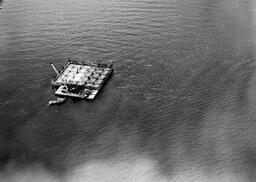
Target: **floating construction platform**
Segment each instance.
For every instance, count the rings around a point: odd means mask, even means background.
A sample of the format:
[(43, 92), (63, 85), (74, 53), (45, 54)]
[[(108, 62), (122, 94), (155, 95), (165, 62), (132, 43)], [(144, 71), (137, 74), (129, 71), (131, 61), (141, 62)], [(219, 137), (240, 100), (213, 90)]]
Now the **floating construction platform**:
[(113, 67), (112, 63), (107, 64), (103, 63), (104, 64), (94, 63), (81, 63), (74, 61), (69, 60), (62, 68), (59, 72), (52, 63), (50, 63), (54, 70), (57, 75), (52, 79), (51, 84), (55, 92), (55, 95), (62, 97), (71, 97), (84, 99), (93, 100), (102, 88), (109, 78), (113, 71)]

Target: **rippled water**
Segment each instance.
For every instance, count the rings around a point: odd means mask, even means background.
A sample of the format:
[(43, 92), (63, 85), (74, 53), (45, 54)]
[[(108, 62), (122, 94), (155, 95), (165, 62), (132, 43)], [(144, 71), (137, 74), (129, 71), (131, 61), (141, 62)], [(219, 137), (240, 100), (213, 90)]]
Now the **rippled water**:
[[(255, 5), (254, 1), (226, 0), (211, 1), (207, 0), (157, 0), (70, 0), (56, 1), (31, 0), (13, 1), (3, 2), (3, 7), (0, 11), (0, 105), (1, 123), (0, 150), (3, 156), (20, 160), (26, 163), (36, 161), (45, 162), (55, 169), (61, 169), (87, 159), (98, 158), (107, 158), (121, 151), (129, 152), (129, 148), (153, 156), (154, 160), (162, 162), (163, 173), (167, 172), (171, 162), (168, 156), (172, 152), (169, 146), (176, 146), (177, 136), (182, 135), (186, 153), (197, 153), (193, 149), (199, 146), (198, 135), (204, 126), (201, 122), (210, 108), (221, 107), (230, 107), (237, 112), (243, 110), (244, 105), (248, 105), (248, 85), (253, 73), (255, 40)], [(80, 61), (102, 62), (110, 59), (114, 61), (114, 74), (102, 93), (92, 102), (70, 100), (60, 107), (48, 107), (47, 103), (53, 96), (50, 86), (50, 78), (53, 73), (48, 61), (53, 61), (58, 68), (69, 58)], [(215, 161), (210, 155), (211, 146), (207, 145), (205, 159)], [(194, 142), (186, 142), (186, 138), (190, 138)]]

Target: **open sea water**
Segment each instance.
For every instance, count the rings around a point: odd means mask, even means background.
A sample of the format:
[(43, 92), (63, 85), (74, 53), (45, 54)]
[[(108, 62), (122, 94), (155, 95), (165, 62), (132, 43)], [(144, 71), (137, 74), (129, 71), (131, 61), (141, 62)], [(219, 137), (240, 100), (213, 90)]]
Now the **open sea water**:
[[(0, 171), (0, 181), (39, 181), (169, 181), (249, 181), (256, 178), (255, 114), (255, 62), (256, 2), (251, 0), (63, 0), (5, 0), (0, 11)], [(98, 96), (93, 102), (69, 100), (61, 106), (47, 106), (48, 101), (54, 97), (49, 81), (54, 72), (48, 63), (52, 61), (59, 69), (69, 58), (79, 61), (102, 62), (113, 59), (114, 74)]]

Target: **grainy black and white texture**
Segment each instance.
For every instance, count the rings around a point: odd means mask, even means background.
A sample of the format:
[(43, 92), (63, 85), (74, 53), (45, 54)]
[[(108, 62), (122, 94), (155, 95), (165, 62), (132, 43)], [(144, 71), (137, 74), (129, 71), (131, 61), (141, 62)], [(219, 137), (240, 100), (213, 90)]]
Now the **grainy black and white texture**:
[[(252, 0), (114, 0), (40, 0), (34, 1), (22, 0), (20, 1), (5, 1), (0, 12), (0, 181), (7, 182), (31, 181), (69, 182), (82, 181), (151, 182), (216, 181), (222, 182), (240, 181), (245, 182), (256, 181), (256, 65), (255, 61), (256, 3)], [(114, 60), (114, 74), (95, 101), (91, 102), (73, 100), (69, 99), (64, 105), (48, 107), (47, 103), (53, 96), (50, 86), (50, 78), (53, 73), (48, 61), (52, 61), (59, 69), (69, 58), (81, 61), (87, 60), (99, 62), (110, 59)]]

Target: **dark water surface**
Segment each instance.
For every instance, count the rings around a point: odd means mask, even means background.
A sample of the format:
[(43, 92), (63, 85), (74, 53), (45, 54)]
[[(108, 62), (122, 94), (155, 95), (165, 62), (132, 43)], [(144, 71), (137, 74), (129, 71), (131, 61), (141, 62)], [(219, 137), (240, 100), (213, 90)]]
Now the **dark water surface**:
[[(254, 95), (253, 88), (250, 84), (254, 77), (255, 23), (256, 6), (253, 0), (99, 0), (47, 0), (29, 0), (13, 1), (3, 2), (3, 8), (0, 12), (0, 150), (2, 165), (5, 161), (14, 160), (23, 165), (40, 162), (50, 171), (64, 171), (91, 160), (108, 160), (117, 156), (128, 156), (132, 154), (147, 156), (157, 163), (160, 173), (172, 179), (173, 174), (179, 175), (184, 167), (197, 167), (210, 174), (227, 169), (232, 174), (238, 171), (247, 178), (254, 174), (255, 147), (252, 143), (254, 136), (250, 129), (254, 128), (254, 112), (252, 108)], [(68, 58), (83, 61), (101, 62), (110, 59), (114, 60), (114, 75), (97, 99), (92, 102), (70, 100), (62, 106), (47, 107), (47, 103), (53, 96), (50, 86), (50, 78), (53, 73), (48, 61), (53, 61), (59, 69)]]

